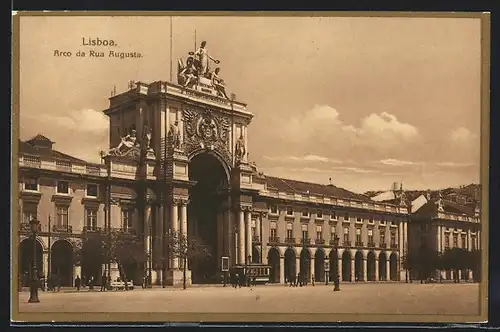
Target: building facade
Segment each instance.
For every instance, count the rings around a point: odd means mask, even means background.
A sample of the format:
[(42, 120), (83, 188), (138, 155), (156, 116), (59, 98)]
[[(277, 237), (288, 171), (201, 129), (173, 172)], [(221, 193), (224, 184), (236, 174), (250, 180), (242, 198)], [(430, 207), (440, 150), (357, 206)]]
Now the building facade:
[[(458, 198), (463, 204), (457, 203), (457, 194), (447, 198), (443, 197), (441, 193), (432, 194), (429, 192), (415, 199), (410, 209), (412, 213), (410, 228), (409, 250), (416, 251), (422, 248), (428, 248), (442, 255), (449, 249), (456, 248), (460, 248), (469, 251), (481, 250), (481, 223), (479, 201), (462, 197)], [(457, 270), (459, 271), (447, 270), (436, 271), (434, 278), (444, 280), (473, 280), (473, 271), (469, 269)]]
[[(231, 266), (251, 262), (270, 265), (270, 282), (283, 283), (300, 272), (317, 281), (333, 280), (338, 273), (342, 282), (405, 280), (406, 276), (401, 261), (408, 244), (411, 217), (405, 200), (400, 193), (393, 202), (380, 202), (335, 186), (309, 183), (268, 176), (258, 171), (257, 166), (248, 159), (248, 128), (254, 116), (246, 104), (227, 97), (213, 81), (201, 75), (191, 84), (178, 84), (162, 81), (147, 84), (139, 82), (130, 85), (128, 91), (111, 96), (109, 108), (103, 111), (110, 119), (109, 151), (102, 153), (102, 164), (90, 163), (56, 151), (51, 140), (41, 135), (20, 144), (19, 159), (19, 274), (28, 273), (31, 256), (28, 226), (30, 220), (35, 217), (41, 222), (38, 236), (37, 265), (44, 276), (58, 274), (63, 285), (71, 285), (76, 275), (98, 278), (102, 272), (102, 262), (95, 258), (76, 257), (75, 250), (88, 234), (105, 229), (115, 229), (137, 236), (142, 242), (144, 261), (126, 267), (128, 278), (139, 283), (146, 274), (155, 283), (177, 284), (182, 282), (182, 260), (169, 254), (167, 234), (178, 233), (198, 240), (210, 248), (211, 257), (202, 261), (188, 261), (188, 280), (193, 283), (220, 282), (222, 257), (228, 257)], [(107, 269), (114, 280), (120, 273), (117, 267)], [(329, 262), (330, 270), (325, 271), (325, 262)]]

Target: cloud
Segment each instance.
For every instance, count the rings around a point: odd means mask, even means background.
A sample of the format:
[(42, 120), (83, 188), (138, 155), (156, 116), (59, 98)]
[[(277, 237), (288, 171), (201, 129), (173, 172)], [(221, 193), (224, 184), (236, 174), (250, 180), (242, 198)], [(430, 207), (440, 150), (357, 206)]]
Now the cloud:
[(70, 111), (65, 115), (54, 115), (48, 114), (28, 115), (24, 117), (49, 125), (52, 127), (60, 127), (58, 128), (76, 132), (99, 134), (106, 133), (109, 128), (109, 119), (101, 112), (91, 109), (83, 109), (75, 111)]
[[(21, 133), (22, 137), (30, 137), (35, 135), (39, 132), (56, 142), (54, 149), (84, 160), (92, 162), (100, 162), (99, 151), (107, 149), (109, 144), (108, 140), (109, 122), (108, 117), (98, 111), (86, 108), (80, 110), (70, 111), (63, 115), (53, 115), (49, 113), (34, 115), (24, 115), (21, 112)], [(50, 133), (46, 132), (50, 128)]]
[(447, 162), (440, 162), (436, 163), (436, 166), (445, 167), (455, 168), (462, 167), (471, 167), (478, 166), (477, 164), (471, 163), (465, 163)]
[(478, 137), (468, 129), (464, 127), (458, 127), (450, 132), (449, 137), (452, 141), (459, 143), (468, 143), (476, 139)]
[(341, 163), (341, 161), (332, 159), (324, 156), (310, 154), (302, 156), (263, 156), (263, 160), (264, 159), (271, 161), (276, 161), (297, 162), (310, 162), (331, 163)]
[(409, 140), (415, 138), (418, 134), (417, 128), (407, 123), (403, 123), (399, 121), (395, 116), (386, 112), (381, 112), (383, 113), (377, 114), (373, 113), (368, 116), (362, 120), (362, 124), (359, 130), (361, 133), (371, 135), (378, 135), (382, 136), (386, 138), (397, 137)]
[(378, 161), (384, 165), (391, 166), (411, 166), (415, 165), (415, 166), (425, 164), (422, 162), (417, 162), (409, 161), (394, 159), (386, 159)]
[(413, 125), (399, 121), (395, 115), (385, 112), (377, 114), (372, 113), (361, 119), (359, 124), (349, 123), (343, 120), (340, 113), (333, 107), (326, 105), (315, 105), (312, 109), (292, 117), (287, 120), (279, 119), (281, 130), (276, 131), (280, 141), (286, 144), (291, 144), (297, 149), (309, 149), (312, 155), (319, 155), (328, 157), (332, 154), (345, 156), (352, 155), (354, 149), (362, 150), (358, 153), (366, 154), (368, 148), (372, 152), (399, 149), (403, 146), (407, 149), (408, 143), (416, 142), (419, 135), (418, 129)]

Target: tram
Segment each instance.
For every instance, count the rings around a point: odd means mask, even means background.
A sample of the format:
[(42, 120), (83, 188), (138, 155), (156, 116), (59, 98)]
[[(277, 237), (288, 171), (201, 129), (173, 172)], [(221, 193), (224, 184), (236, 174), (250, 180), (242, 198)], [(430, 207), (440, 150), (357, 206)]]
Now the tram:
[(247, 277), (249, 277), (252, 284), (265, 284), (269, 283), (270, 273), (271, 266), (259, 263), (253, 263), (246, 265), (237, 265), (233, 266), (232, 273), (237, 273), (244, 279), (244, 284), (248, 284)]

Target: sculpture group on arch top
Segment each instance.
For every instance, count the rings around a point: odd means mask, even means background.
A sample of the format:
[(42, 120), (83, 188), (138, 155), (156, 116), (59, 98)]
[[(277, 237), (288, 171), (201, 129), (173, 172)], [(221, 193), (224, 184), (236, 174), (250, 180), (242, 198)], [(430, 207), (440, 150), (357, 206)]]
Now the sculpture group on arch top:
[(215, 70), (211, 71), (210, 62), (213, 61), (216, 65), (221, 62), (211, 56), (206, 47), (206, 41), (202, 41), (199, 48), (194, 52), (190, 52), (185, 62), (181, 59), (178, 60), (178, 84), (190, 88), (196, 85), (204, 86), (208, 88), (213, 88), (216, 92), (218, 96), (228, 99), (225, 89), (225, 82), (219, 75), (220, 71), (220, 67), (215, 68)]
[[(193, 109), (186, 108), (182, 110), (183, 117), (184, 135), (181, 135), (179, 119), (171, 124), (168, 133), (169, 139), (174, 149), (189, 154), (197, 149), (208, 149), (217, 151), (228, 164), (232, 163), (231, 151), (229, 138), (231, 127), (229, 119), (223, 116), (215, 114), (207, 109), (201, 113)], [(202, 41), (199, 48), (194, 52), (189, 52), (185, 65), (181, 58), (178, 63), (178, 84), (190, 89), (196, 86), (214, 91), (218, 96), (228, 99), (225, 89), (225, 81), (219, 76), (220, 70), (219, 66), (212, 71), (210, 65), (211, 61), (217, 64), (221, 62), (210, 55), (206, 47), (206, 41)], [(134, 125), (130, 129), (128, 134), (121, 137), (120, 144), (106, 153), (101, 151), (101, 156), (118, 156), (138, 158), (144, 150), (150, 156), (154, 156), (154, 151), (150, 148), (151, 129), (145, 124), (143, 141), (138, 141)], [(233, 154), (237, 163), (241, 162), (248, 155), (242, 131), (235, 142)], [(130, 81), (128, 85), (130, 89), (134, 88), (135, 82)]]

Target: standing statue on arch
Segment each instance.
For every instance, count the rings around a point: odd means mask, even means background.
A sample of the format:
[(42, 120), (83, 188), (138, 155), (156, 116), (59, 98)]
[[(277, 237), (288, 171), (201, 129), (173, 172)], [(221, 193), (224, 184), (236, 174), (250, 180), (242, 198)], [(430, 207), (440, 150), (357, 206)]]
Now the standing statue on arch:
[(206, 48), (206, 41), (202, 41), (199, 49), (195, 52), (194, 53), (190, 52), (189, 54), (198, 57), (195, 61), (195, 65), (198, 69), (198, 76), (202, 77), (206, 77), (209, 73), (210, 69), (209, 61), (211, 60), (217, 64), (221, 62), (211, 56)]
[(246, 154), (245, 142), (243, 136), (243, 134), (241, 133), (239, 138), (236, 142), (235, 150), (236, 160), (239, 161), (243, 160)]

